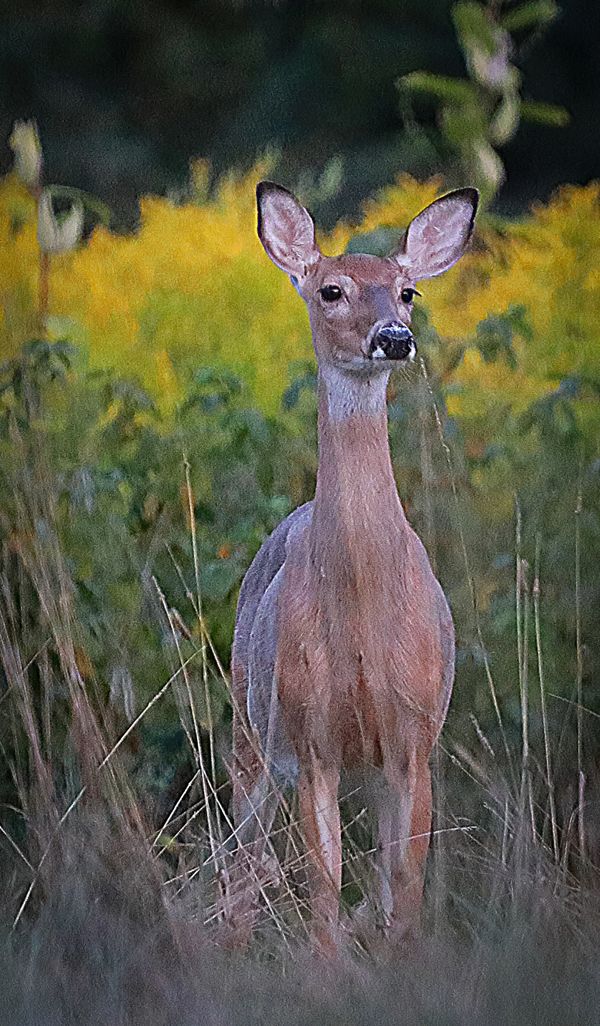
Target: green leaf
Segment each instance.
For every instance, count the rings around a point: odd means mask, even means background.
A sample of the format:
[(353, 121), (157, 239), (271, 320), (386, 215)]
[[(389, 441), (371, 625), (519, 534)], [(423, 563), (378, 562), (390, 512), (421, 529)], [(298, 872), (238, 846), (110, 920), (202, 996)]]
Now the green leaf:
[(489, 131), (490, 140), (496, 145), (505, 145), (515, 134), (519, 125), (520, 115), (520, 101), (517, 91), (511, 90), (505, 92), (490, 124)]
[(517, 8), (502, 15), (500, 21), (503, 28), (510, 32), (517, 32), (531, 28), (538, 28), (550, 24), (559, 15), (559, 6), (552, 0), (532, 0), (532, 2), (526, 3)]
[(476, 42), (486, 50), (489, 55), (495, 54), (496, 46), (496, 33), (494, 25), (487, 11), (480, 4), (472, 2), (459, 2), (452, 8), (452, 16), (461, 45), (465, 49), (469, 49), (472, 42)]
[(222, 559), (222, 560), (206, 562), (202, 567), (200, 573), (202, 593), (209, 602), (222, 602), (226, 597), (239, 583), (243, 575), (243, 570), (239, 563), (236, 559)]
[(521, 110), (521, 115), (524, 120), (553, 127), (564, 127), (570, 122), (570, 114), (566, 109), (560, 106), (551, 104), (534, 101), (527, 101), (522, 103)]
[(46, 188), (52, 199), (64, 199), (74, 202), (78, 202), (82, 204), (84, 208), (95, 215), (100, 222), (109, 227), (113, 218), (113, 215), (110, 207), (99, 199), (81, 189), (75, 187), (54, 185), (51, 185)]
[(475, 88), (468, 80), (433, 74), (423, 71), (416, 71), (404, 76), (397, 81), (398, 87), (406, 89), (411, 92), (430, 95), (449, 103), (467, 103), (476, 99), (477, 93)]
[(476, 332), (476, 341), (477, 347), (486, 362), (494, 362), (503, 356), (511, 368), (515, 369), (517, 365), (516, 355), (512, 346), (515, 333), (526, 339), (531, 339), (531, 328), (526, 319), (526, 312), (524, 306), (510, 306), (504, 314), (496, 315), (490, 315), (478, 324)]
[(285, 410), (291, 410), (297, 406), (301, 396), (304, 391), (316, 392), (317, 373), (314, 367), (311, 365), (305, 368), (304, 371), (296, 375), (282, 396), (282, 405)]

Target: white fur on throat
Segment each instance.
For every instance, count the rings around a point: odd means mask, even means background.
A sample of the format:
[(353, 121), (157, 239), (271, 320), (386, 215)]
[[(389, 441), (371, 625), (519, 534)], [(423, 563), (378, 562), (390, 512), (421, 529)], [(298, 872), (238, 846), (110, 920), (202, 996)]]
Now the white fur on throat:
[(320, 371), (326, 390), (329, 415), (332, 421), (340, 421), (354, 415), (375, 416), (386, 410), (386, 397), (387, 385), (390, 373), (389, 369), (367, 374), (363, 372), (326, 365), (321, 367)]

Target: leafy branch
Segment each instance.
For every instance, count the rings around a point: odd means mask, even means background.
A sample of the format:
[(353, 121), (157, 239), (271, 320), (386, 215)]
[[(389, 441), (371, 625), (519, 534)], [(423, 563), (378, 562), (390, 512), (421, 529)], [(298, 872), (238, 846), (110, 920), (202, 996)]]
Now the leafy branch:
[(422, 95), (438, 103), (438, 126), (443, 141), (454, 155), (460, 176), (476, 183), (488, 204), (501, 188), (506, 176), (503, 162), (497, 151), (515, 136), (522, 120), (560, 128), (568, 122), (569, 116), (563, 107), (524, 99), (522, 92), (522, 75), (513, 60), (516, 49), (513, 34), (529, 33), (534, 39), (559, 15), (559, 9), (553, 0), (529, 0), (517, 6), (504, 0), (487, 0), (486, 4), (472, 0), (460, 0), (453, 6), (452, 16), (457, 37), (464, 57), (468, 78), (455, 78), (417, 70), (401, 78), (397, 85), (406, 100)]

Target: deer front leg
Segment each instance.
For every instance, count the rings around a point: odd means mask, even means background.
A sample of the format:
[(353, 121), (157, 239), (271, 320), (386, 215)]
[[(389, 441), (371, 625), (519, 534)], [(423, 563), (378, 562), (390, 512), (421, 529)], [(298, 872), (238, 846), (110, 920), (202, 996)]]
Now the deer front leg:
[(426, 858), (430, 839), (432, 798), (430, 769), (426, 759), (420, 759), (414, 751), (409, 760), (406, 773), (388, 778), (388, 786), (379, 811), (379, 850), (381, 885), (381, 904), (389, 934), (394, 939), (407, 939), (419, 932)]
[(312, 917), (312, 931), (316, 946), (325, 953), (332, 954), (337, 950), (339, 938), (339, 905), (341, 885), (341, 831), (338, 799), (339, 779), (339, 768), (322, 766), (313, 758), (307, 766), (302, 768), (299, 783), (299, 797), (301, 824), (306, 850), (308, 884)]

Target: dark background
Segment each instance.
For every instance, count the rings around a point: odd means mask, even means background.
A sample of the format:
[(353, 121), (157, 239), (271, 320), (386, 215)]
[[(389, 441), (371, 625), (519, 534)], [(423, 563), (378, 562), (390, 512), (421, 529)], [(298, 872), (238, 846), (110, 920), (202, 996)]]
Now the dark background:
[[(271, 144), (282, 152), (278, 176), (293, 185), (302, 169), (320, 171), (331, 156), (343, 156), (344, 184), (335, 202), (336, 213), (352, 213), (363, 197), (404, 169), (423, 175), (439, 169), (444, 162), (426, 135), (406, 136), (395, 83), (397, 77), (416, 68), (460, 76), (464, 71), (450, 16), (451, 0), (248, 0), (181, 0), (177, 3), (88, 0), (77, 3), (20, 1), (0, 8), (0, 171), (9, 168), (11, 155), (6, 142), (14, 118), (36, 117), (42, 135), (48, 180), (83, 187), (109, 202), (123, 225), (135, 221), (137, 196), (183, 186), (190, 156), (208, 157), (217, 173), (227, 167), (246, 167)], [(600, 75), (600, 22), (597, 0), (561, 0), (561, 15), (539, 41), (529, 41), (515, 59), (523, 67), (525, 96), (566, 106), (573, 118), (567, 129), (523, 125), (516, 140), (502, 152), (509, 177), (497, 205), (512, 214), (534, 198), (544, 199), (563, 180), (582, 183), (597, 175), (600, 167)], [(417, 111), (426, 124), (433, 124), (433, 108)]]

